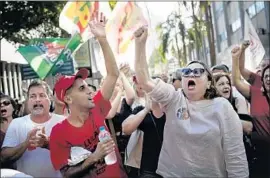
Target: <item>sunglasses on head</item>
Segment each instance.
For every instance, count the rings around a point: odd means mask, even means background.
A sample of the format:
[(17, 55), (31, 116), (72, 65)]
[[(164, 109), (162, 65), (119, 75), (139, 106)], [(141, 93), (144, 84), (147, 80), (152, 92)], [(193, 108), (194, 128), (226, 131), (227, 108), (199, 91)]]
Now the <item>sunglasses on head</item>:
[(192, 70), (193, 69), (187, 68), (183, 68), (182, 71), (182, 76), (185, 77), (189, 77), (191, 74), (192, 72), (193, 76), (198, 77), (200, 77), (205, 71), (205, 69), (201, 68), (196, 68)]
[(11, 104), (11, 102), (9, 101), (4, 101), (0, 103), (0, 105), (4, 104), (2, 105), (7, 106)]

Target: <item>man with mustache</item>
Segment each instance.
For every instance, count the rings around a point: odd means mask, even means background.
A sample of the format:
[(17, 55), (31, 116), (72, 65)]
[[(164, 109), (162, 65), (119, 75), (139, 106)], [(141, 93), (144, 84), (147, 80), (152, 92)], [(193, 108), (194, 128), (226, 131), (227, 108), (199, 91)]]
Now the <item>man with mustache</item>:
[(50, 103), (51, 91), (45, 81), (35, 80), (29, 85), (27, 93), (27, 102), (30, 114), (23, 117), (17, 118), (12, 121), (9, 126), (2, 146), (1, 159), (5, 162), (16, 163), (18, 171), (25, 173), (34, 177), (61, 177), (60, 172), (54, 170), (50, 160), (49, 143), (49, 136), (52, 129), (57, 123), (63, 121), (64, 117), (59, 115), (53, 114), (49, 112), (50, 107)]

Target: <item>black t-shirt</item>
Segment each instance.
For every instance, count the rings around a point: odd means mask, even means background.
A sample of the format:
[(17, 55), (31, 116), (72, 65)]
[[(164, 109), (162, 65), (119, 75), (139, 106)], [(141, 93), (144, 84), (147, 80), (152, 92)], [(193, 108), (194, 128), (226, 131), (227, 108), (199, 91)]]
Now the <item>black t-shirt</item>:
[[(112, 119), (114, 127), (116, 133), (116, 137), (119, 151), (121, 154), (124, 154), (130, 136), (126, 135), (122, 135), (122, 124), (125, 119), (129, 117), (132, 112), (132, 111), (131, 107), (127, 104), (125, 97), (122, 101), (120, 112), (115, 115)], [(110, 131), (111, 131), (109, 126), (109, 122), (106, 118), (106, 124)]]
[[(127, 104), (125, 97), (122, 101), (121, 106), (120, 112), (115, 115), (112, 119), (115, 131), (116, 132), (121, 132), (122, 130), (122, 124), (125, 119), (132, 113), (131, 107)], [(109, 123), (107, 119), (106, 122), (107, 126), (109, 126)]]
[[(163, 139), (163, 135), (164, 127), (166, 119), (165, 114), (160, 118), (156, 118), (150, 111), (150, 113), (146, 115), (146, 116), (139, 126), (138, 129), (139, 129), (144, 132), (143, 145), (142, 155), (141, 164), (141, 171), (148, 171), (153, 172), (155, 173), (157, 168), (159, 156), (161, 149)], [(134, 115), (144, 109), (144, 107), (140, 106), (136, 107), (132, 112)]]
[[(0, 161), (0, 168), (2, 169), (6, 168), (7, 169), (15, 169), (15, 165), (12, 164), (14, 163), (8, 163), (10, 162), (1, 163)], [(5, 137), (5, 133), (1, 131), (0, 132), (0, 150), (1, 152), (3, 142)]]

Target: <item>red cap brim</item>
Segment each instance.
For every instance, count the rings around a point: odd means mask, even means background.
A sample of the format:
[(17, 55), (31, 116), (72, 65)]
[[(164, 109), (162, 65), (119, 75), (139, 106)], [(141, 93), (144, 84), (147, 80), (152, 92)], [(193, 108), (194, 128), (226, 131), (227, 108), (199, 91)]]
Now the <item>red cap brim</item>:
[(84, 80), (84, 79), (88, 78), (89, 74), (89, 73), (88, 69), (84, 68), (80, 69), (76, 74), (75, 77), (78, 78), (80, 77), (81, 78)]

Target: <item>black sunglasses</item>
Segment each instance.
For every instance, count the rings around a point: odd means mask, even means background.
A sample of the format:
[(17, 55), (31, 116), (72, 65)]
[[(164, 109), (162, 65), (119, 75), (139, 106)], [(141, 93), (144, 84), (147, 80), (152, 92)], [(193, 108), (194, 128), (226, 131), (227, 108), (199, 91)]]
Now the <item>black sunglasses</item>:
[(11, 104), (11, 102), (9, 101), (4, 101), (0, 103), (0, 107), (3, 103), (4, 106), (7, 106)]
[(192, 72), (195, 77), (200, 77), (205, 71), (205, 69), (201, 68), (196, 68), (192, 70), (193, 69), (187, 68), (183, 68), (182, 71), (182, 76), (185, 77), (189, 77), (191, 74)]

